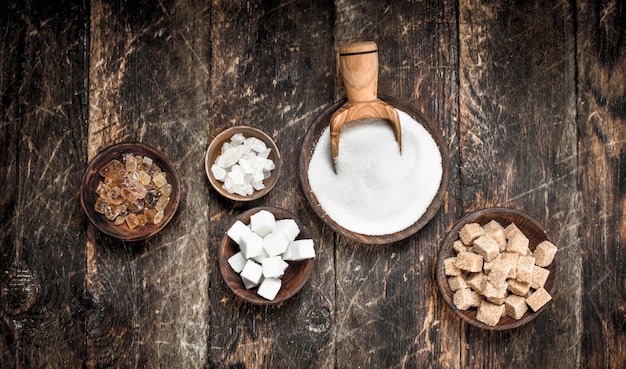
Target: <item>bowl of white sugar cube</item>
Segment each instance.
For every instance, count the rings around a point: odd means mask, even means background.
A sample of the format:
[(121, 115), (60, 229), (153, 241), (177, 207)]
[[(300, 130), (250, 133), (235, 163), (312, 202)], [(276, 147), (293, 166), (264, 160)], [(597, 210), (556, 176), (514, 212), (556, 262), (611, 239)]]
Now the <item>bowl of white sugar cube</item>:
[(505, 330), (521, 326), (533, 320), (549, 306), (555, 292), (555, 259), (558, 249), (549, 239), (542, 226), (528, 215), (515, 209), (505, 208), (489, 208), (477, 211), (464, 217), (451, 229), (442, 243), (436, 266), (437, 281), (444, 299), (454, 312), (466, 322), (477, 327), (489, 330)]
[(239, 297), (248, 302), (259, 305), (274, 305), (282, 303), (296, 294), (306, 283), (313, 269), (315, 256), (315, 245), (307, 228), (295, 215), (284, 209), (273, 207), (256, 207), (241, 213), (228, 227), (219, 248), (218, 259), (221, 273), (228, 287)]
[(208, 179), (212, 186), (220, 195), (235, 201), (250, 201), (258, 199), (267, 194), (277, 183), (281, 170), (281, 155), (273, 139), (264, 132), (254, 127), (241, 125), (226, 129), (217, 135), (211, 142), (207, 150), (205, 160), (205, 168)]

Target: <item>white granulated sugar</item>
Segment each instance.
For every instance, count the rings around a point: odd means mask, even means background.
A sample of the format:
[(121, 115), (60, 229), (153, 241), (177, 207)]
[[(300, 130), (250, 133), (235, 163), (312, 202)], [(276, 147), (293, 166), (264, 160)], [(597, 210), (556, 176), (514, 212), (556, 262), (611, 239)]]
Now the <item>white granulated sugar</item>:
[(337, 173), (333, 170), (329, 127), (324, 131), (315, 147), (309, 166), (308, 177), (311, 188), (323, 210), (338, 224), (350, 231), (372, 236), (392, 234), (407, 228), (419, 220), (433, 200), (439, 188), (443, 173), (441, 156), (438, 146), (428, 131), (418, 122), (403, 111), (398, 110), (402, 132), (402, 153), (399, 148), (390, 125), (382, 119), (369, 119), (348, 124), (343, 127), (340, 134), (339, 150), (336, 162)]

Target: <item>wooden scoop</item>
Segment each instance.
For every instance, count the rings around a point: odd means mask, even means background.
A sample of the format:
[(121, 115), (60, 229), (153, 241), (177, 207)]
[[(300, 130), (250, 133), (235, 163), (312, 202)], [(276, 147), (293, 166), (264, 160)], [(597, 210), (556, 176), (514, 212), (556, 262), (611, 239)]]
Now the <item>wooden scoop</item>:
[(340, 68), (347, 96), (347, 102), (338, 109), (330, 118), (331, 145), (333, 158), (333, 167), (336, 172), (336, 158), (338, 154), (340, 129), (344, 124), (366, 118), (381, 118), (387, 120), (391, 125), (394, 131), (396, 140), (401, 148), (401, 130), (399, 117), (397, 111), (390, 105), (381, 100), (377, 96), (378, 70), (378, 52), (376, 42), (370, 41), (344, 45), (339, 47)]

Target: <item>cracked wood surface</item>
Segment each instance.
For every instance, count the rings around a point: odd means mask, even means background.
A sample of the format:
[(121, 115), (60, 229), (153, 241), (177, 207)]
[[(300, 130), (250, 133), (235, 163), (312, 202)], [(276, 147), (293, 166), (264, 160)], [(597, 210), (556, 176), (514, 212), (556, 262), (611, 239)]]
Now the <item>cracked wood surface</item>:
[[(0, 2), (0, 198), (0, 368), (437, 368), (500, 367), (619, 368), (626, 360), (626, 112), (626, 10), (619, 1), (529, 2), (421, 1), (187, 1), (151, 2), (65, 1), (60, 3), (28, 0)], [(297, 154), (310, 123), (327, 107), (344, 96), (336, 58), (337, 44), (372, 39), (379, 45), (379, 92), (410, 103), (440, 129), (447, 145), (452, 178), (440, 211), (426, 227), (406, 240), (383, 246), (358, 245), (333, 233), (309, 207), (298, 182)], [(557, 290), (550, 307), (529, 325), (503, 332), (484, 332), (462, 322), (446, 305), (437, 288), (434, 269), (439, 244), (457, 219), (469, 212), (494, 205), (520, 209), (541, 222), (558, 247)], [(139, 140), (166, 153), (181, 175), (182, 198), (177, 214), (162, 232), (147, 241), (125, 243), (106, 236), (90, 225), (77, 200), (81, 177), (89, 161), (108, 145)], [(293, 212), (307, 224), (316, 241), (317, 260), (309, 283), (294, 297), (279, 307), (258, 307), (240, 301), (225, 285), (218, 270), (217, 249), (229, 222), (247, 207), (275, 205)], [(204, 173), (204, 153), (211, 139), (223, 130), (239, 123), (259, 127), (275, 138), (285, 161), (280, 184), (265, 197), (250, 204), (233, 204), (212, 191)]]

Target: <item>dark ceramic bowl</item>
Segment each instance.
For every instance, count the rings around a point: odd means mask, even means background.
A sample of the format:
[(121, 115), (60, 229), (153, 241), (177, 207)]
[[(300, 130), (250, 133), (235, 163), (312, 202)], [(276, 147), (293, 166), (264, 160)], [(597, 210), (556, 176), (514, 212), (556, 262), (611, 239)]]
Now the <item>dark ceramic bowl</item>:
[[(282, 286), (274, 300), (268, 300), (260, 296), (256, 292), (257, 288), (246, 289), (239, 274), (233, 270), (228, 262), (229, 258), (239, 251), (239, 246), (229, 237), (225, 234), (220, 245), (218, 259), (221, 273), (225, 282), (235, 295), (248, 302), (259, 305), (276, 305), (284, 302), (296, 294), (305, 285), (309, 278), (314, 266), (314, 259), (308, 259), (300, 261), (288, 261), (289, 265), (282, 278)], [(238, 219), (245, 224), (249, 224), (251, 216), (262, 210), (270, 211), (276, 219), (291, 219), (295, 220), (300, 230), (300, 234), (295, 239), (310, 239), (311, 236), (305, 225), (294, 215), (286, 210), (274, 207), (258, 207), (247, 210), (234, 219), (227, 229), (229, 229)]]
[[(436, 275), (441, 294), (454, 313), (473, 326), (488, 330), (505, 330), (521, 326), (530, 322), (545, 310), (550, 305), (550, 301), (535, 313), (529, 308), (519, 321), (507, 316), (503, 317), (496, 326), (490, 326), (476, 320), (476, 307), (468, 310), (459, 310), (453, 303), (453, 292), (450, 288), (447, 277), (444, 272), (443, 262), (446, 258), (455, 256), (452, 243), (459, 239), (459, 232), (467, 223), (478, 223), (483, 226), (492, 220), (497, 220), (504, 228), (513, 222), (526, 236), (529, 240), (529, 248), (533, 251), (538, 244), (549, 239), (543, 227), (536, 221), (527, 215), (517, 210), (506, 208), (488, 208), (477, 211), (466, 216), (454, 225), (443, 241), (438, 255), (436, 267)], [(555, 286), (556, 258), (547, 268), (550, 272), (544, 288), (550, 295), (554, 297)]]
[[(141, 143), (121, 143), (107, 148), (98, 154), (89, 164), (83, 176), (80, 194), (81, 205), (92, 224), (102, 232), (113, 237), (126, 241), (136, 241), (146, 239), (153, 236), (165, 227), (175, 214), (180, 200), (180, 181), (176, 169), (163, 153)], [(99, 174), (99, 170), (113, 159), (121, 161), (123, 156), (128, 153), (150, 157), (166, 174), (167, 181), (172, 187), (170, 195), (170, 200), (165, 209), (163, 219), (157, 224), (148, 224), (131, 229), (126, 224), (116, 225), (102, 214), (95, 211), (94, 206), (98, 197), (96, 190), (103, 177)]]

